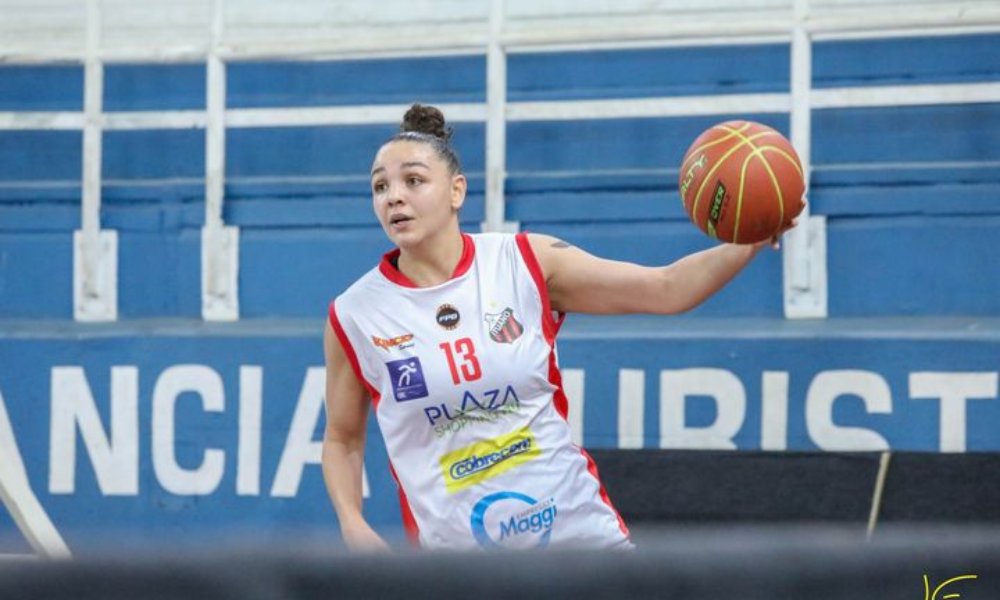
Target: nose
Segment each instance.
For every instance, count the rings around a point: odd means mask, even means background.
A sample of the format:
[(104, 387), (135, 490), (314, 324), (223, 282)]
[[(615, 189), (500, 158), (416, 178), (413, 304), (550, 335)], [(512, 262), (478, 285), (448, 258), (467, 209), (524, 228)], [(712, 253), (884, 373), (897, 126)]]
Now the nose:
[(403, 203), (403, 186), (393, 183), (389, 184), (389, 188), (386, 194), (386, 198), (388, 206), (396, 206)]

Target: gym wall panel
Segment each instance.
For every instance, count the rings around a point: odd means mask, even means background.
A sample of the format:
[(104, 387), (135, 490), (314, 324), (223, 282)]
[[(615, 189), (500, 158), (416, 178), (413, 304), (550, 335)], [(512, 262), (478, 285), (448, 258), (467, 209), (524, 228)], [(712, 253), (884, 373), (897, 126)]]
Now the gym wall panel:
[(820, 110), (813, 112), (812, 131), (812, 154), (815, 165), (883, 162), (896, 163), (914, 163), (930, 161), (957, 162), (1000, 161), (1000, 145), (997, 141), (997, 133), (1000, 129), (1000, 104), (982, 104), (877, 108), (833, 109)]
[(1000, 272), (989, 250), (1000, 236), (1000, 214), (973, 218), (905, 216), (829, 219), (828, 224), (828, 263), (830, 316), (834, 317), (916, 315), (961, 315), (994, 316), (1000, 314)]
[(153, 130), (105, 131), (103, 139), (102, 173), (105, 180), (137, 180), (183, 178), (203, 178), (205, 168), (205, 130), (190, 129), (186, 130)]
[(202, 63), (196, 64), (109, 64), (104, 67), (104, 107), (105, 112), (126, 111), (179, 110), (204, 110), (206, 103), (206, 66)]
[[(227, 223), (246, 228), (311, 228), (320, 229), (346, 227), (378, 227), (367, 176), (345, 176), (341, 182), (335, 177), (324, 183), (270, 183), (258, 185), (236, 182), (227, 187), (228, 192), (224, 208), (224, 218)], [(478, 225), (484, 218), (484, 180), (481, 174), (467, 174), (468, 186), (466, 200), (459, 215), (460, 223)]]
[(177, 180), (160, 180), (149, 182), (137, 181), (119, 181), (112, 184), (105, 184), (102, 189), (102, 225), (108, 228), (125, 231), (159, 232), (168, 235), (174, 235), (186, 228), (200, 228), (204, 222), (204, 184), (199, 181), (195, 183), (176, 183)]
[(788, 44), (761, 44), (738, 46), (716, 46), (685, 48), (649, 48), (645, 49), (515, 53), (508, 55), (508, 102), (699, 95), (784, 92), (789, 88), (790, 53)]
[(60, 233), (6, 233), (0, 233), (0, 319), (20, 318), (43, 319), (72, 319), (73, 277), (72, 234), (68, 232)]
[(547, 223), (580, 223), (599, 221), (611, 226), (618, 226), (622, 223), (658, 221), (680, 221), (687, 220), (677, 192), (653, 188), (652, 189), (612, 189), (580, 190), (568, 192), (532, 193), (519, 194), (509, 200), (507, 215), (510, 220), (541, 225)]
[(878, 187), (895, 186), (904, 187), (911, 186), (931, 189), (935, 186), (952, 184), (974, 186), (1000, 183), (1000, 162), (992, 161), (977, 162), (968, 160), (967, 162), (897, 163), (889, 165), (883, 164), (847, 163), (820, 165), (814, 165), (811, 183), (814, 189), (818, 187), (847, 189), (853, 187)]
[(0, 111), (78, 111), (83, 109), (83, 93), (84, 71), (82, 65), (51, 65), (37, 66), (15, 65), (2, 65), (0, 69)]
[[(241, 314), (244, 318), (286, 316), (313, 317), (322, 322), (329, 303), (366, 272), (377, 265), (383, 253), (388, 252), (392, 246), (381, 229), (376, 226), (335, 231), (306, 229), (244, 229), (241, 233), (241, 288), (240, 292)], [(276, 253), (275, 248), (283, 249)]]
[(771, 126), (788, 135), (788, 115), (769, 115), (743, 114), (704, 117), (576, 120), (572, 121), (522, 121), (509, 123), (507, 130), (507, 167), (513, 177), (539, 172), (620, 170), (625, 169), (663, 169), (665, 177), (675, 178), (684, 153), (699, 134), (716, 123), (730, 119), (751, 119)]
[(204, 222), (204, 130), (185, 130), (105, 131), (102, 197), (102, 226), (119, 232), (118, 298), (120, 318), (169, 317), (201, 318), (200, 229)]
[(119, 231), (118, 293), (120, 318), (126, 319), (133, 318), (180, 317), (201, 319), (201, 229), (184, 229), (165, 233)]
[[(973, 218), (1000, 214), (1000, 176), (994, 175), (995, 180), (983, 182), (932, 183), (907, 181), (909, 172), (898, 175), (903, 181), (885, 184), (859, 181), (854, 185), (834, 185), (827, 181), (818, 182), (819, 177), (814, 177), (810, 198), (813, 212), (831, 217), (881, 217), (922, 215), (931, 216), (963, 216)], [(943, 175), (958, 179), (962, 174), (953, 172)], [(861, 170), (851, 169), (852, 174), (862, 174)], [(981, 175), (986, 180), (987, 169), (983, 169)]]
[(813, 84), (816, 88), (980, 82), (1000, 80), (1000, 63), (995, 59), (1000, 53), (1000, 35), (993, 34), (919, 37), (903, 37), (884, 39), (817, 41), (813, 47)]
[[(302, 226), (296, 227), (269, 224), (242, 228), (240, 250), (241, 318), (276, 317), (296, 317), (309, 318), (323, 315), (329, 302), (345, 290), (358, 278), (376, 266), (383, 254), (394, 248), (368, 206), (368, 216), (364, 225), (334, 228)], [(467, 232), (478, 232), (484, 217), (484, 202), (481, 194), (468, 197), (461, 214), (462, 229)]]
[(6, 182), (0, 189), (16, 187), (15, 182), (47, 182), (66, 181), (79, 182), (82, 175), (82, 131), (52, 131), (28, 130), (26, 131), (0, 131), (0, 182)]
[[(226, 149), (227, 161), (226, 178), (300, 176), (332, 176), (349, 175), (367, 178), (376, 153), (383, 143), (398, 131), (397, 125), (361, 125), (353, 126), (232, 129), (227, 132)], [(481, 172), (484, 167), (484, 146), (485, 126), (481, 123), (457, 123), (455, 127), (455, 144), (465, 172)]]
[(26, 233), (49, 232), (71, 232), (80, 227), (80, 220), (79, 193), (77, 199), (68, 201), (52, 201), (0, 199), (0, 232)]
[(485, 55), (462, 56), (328, 61), (233, 62), (227, 66), (227, 104), (229, 108), (257, 108), (295, 106), (327, 106), (373, 104), (448, 103), (485, 102), (486, 74)]
[[(309, 194), (284, 196), (280, 195), (245, 198), (227, 198), (224, 209), (224, 218), (227, 224), (256, 229), (289, 228), (317, 229), (343, 227), (371, 227), (377, 224), (370, 199), (360, 194), (346, 195), (325, 194), (317, 191)], [(366, 181), (358, 183), (363, 189), (368, 185)]]

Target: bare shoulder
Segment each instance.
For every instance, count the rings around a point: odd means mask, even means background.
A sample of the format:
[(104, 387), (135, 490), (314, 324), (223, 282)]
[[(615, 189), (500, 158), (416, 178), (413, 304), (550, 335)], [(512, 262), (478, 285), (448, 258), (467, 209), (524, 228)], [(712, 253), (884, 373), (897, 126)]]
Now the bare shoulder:
[(529, 233), (527, 237), (530, 244), (531, 248), (537, 259), (547, 280), (550, 279), (553, 273), (557, 268), (563, 253), (567, 249), (573, 248), (573, 245), (557, 237), (545, 234)]

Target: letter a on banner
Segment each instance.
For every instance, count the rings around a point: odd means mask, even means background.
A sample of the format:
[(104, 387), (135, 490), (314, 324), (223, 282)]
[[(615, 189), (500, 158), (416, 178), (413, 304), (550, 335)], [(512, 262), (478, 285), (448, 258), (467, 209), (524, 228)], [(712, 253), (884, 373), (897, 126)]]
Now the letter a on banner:
[(70, 553), (68, 548), (40, 503), (31, 488), (2, 395), (0, 395), (0, 458), (0, 499), (25, 537), (36, 552), (44, 556), (55, 558), (68, 558)]

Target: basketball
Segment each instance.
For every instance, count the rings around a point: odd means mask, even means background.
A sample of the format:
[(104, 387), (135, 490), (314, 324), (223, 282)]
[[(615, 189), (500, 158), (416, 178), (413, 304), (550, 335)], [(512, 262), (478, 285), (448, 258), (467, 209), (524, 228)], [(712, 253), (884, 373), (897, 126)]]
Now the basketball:
[(685, 154), (679, 173), (679, 189), (682, 203), (690, 219), (710, 237), (729, 243), (751, 244), (770, 239), (800, 213), (803, 207), (802, 200), (805, 184), (800, 160), (789, 140), (772, 128), (752, 121), (727, 121), (709, 128), (696, 139)]

